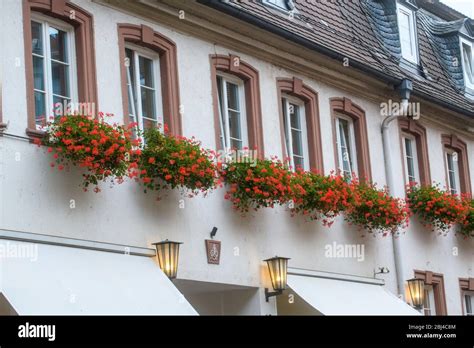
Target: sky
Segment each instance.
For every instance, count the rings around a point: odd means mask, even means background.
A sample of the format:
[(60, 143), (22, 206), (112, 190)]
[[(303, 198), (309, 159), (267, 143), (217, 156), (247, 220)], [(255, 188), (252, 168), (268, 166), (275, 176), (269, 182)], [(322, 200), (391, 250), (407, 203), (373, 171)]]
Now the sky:
[(441, 2), (469, 17), (474, 20), (474, 0), (441, 0)]

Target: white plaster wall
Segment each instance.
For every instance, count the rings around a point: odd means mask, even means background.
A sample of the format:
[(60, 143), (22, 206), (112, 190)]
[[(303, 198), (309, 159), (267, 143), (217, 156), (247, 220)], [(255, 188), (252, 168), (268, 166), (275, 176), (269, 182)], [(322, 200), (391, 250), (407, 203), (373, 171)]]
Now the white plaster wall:
[[(153, 193), (145, 195), (137, 184), (128, 182), (110, 189), (104, 184), (102, 193), (82, 192), (80, 187), (81, 175), (77, 169), (71, 168), (69, 172), (57, 172), (49, 167), (50, 160), (43, 150), (20, 140), (4, 137), (0, 141), (4, 149), (1, 223), (0, 228), (148, 247), (154, 242), (167, 238), (184, 242), (180, 254), (179, 278), (253, 286), (261, 286), (264, 270), (262, 260), (275, 254), (291, 257), (290, 266), (366, 276), (372, 276), (376, 267), (385, 266), (392, 270), (390, 274), (381, 276), (386, 280), (388, 289), (396, 292), (391, 238), (365, 236), (339, 219), (329, 230), (317, 222), (306, 222), (301, 218), (291, 218), (283, 208), (263, 210), (244, 218), (233, 212), (221, 189), (204, 198), (187, 199), (176, 192), (167, 192), (160, 202)], [(319, 93), (321, 131), (325, 169), (328, 174), (335, 166), (329, 104), (330, 97), (349, 97), (366, 111), (373, 179), (381, 186), (385, 185), (379, 105), (317, 81), (272, 65), (253, 57), (201, 40), (166, 27), (137, 18), (85, 0), (75, 0), (79, 5), (94, 14), (96, 59), (99, 104), (102, 111), (114, 113), (118, 122), (122, 115), (117, 28), (116, 23), (146, 24), (176, 42), (178, 49), (180, 96), (184, 108), (183, 123), (184, 136), (197, 136), (205, 147), (215, 148), (209, 57), (209, 53), (236, 54), (260, 71), (265, 154), (282, 156), (275, 78), (298, 76)], [(435, 236), (415, 225), (403, 236), (405, 279), (411, 278), (413, 268), (427, 269), (445, 274), (449, 313), (460, 312), (459, 293), (456, 289), (458, 277), (472, 276), (472, 260), (473, 241), (462, 241), (452, 236), (444, 238)], [(7, 0), (3, 2), (2, 23), (14, 34), (5, 36), (7, 50), (4, 62), (3, 107), (4, 120), (9, 122), (8, 133), (24, 135), (27, 121), (25, 95), (25, 74), (23, 64), (18, 67), (14, 65), (15, 58), (24, 59), (21, 11), (21, 1)], [(365, 244), (365, 260), (326, 258), (324, 246), (333, 242)], [(428, 132), (432, 179), (440, 181), (445, 179), (442, 161), (439, 134), (430, 128)], [(218, 227), (217, 239), (222, 241), (221, 266), (207, 265), (204, 242), (213, 226)], [(402, 194), (403, 188), (398, 132), (392, 127), (394, 170), (398, 171), (399, 186), (396, 193)], [(463, 245), (455, 259), (450, 253), (452, 245)], [(185, 209), (179, 209), (179, 199), (184, 199)], [(70, 208), (71, 199), (75, 204), (75, 209)], [(469, 142), (471, 153), (474, 145)]]

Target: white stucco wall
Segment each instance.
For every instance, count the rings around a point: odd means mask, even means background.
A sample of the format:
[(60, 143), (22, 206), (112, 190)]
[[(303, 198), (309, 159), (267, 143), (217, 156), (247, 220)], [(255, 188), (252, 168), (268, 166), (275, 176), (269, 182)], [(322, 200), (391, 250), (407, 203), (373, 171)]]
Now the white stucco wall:
[[(233, 212), (229, 203), (223, 199), (224, 190), (217, 190), (205, 198), (184, 198), (177, 192), (167, 192), (159, 203), (154, 193), (143, 194), (142, 188), (132, 181), (109, 189), (105, 183), (102, 193), (82, 192), (80, 172), (73, 168), (68, 172), (59, 172), (49, 167), (50, 159), (42, 150), (24, 141), (0, 136), (0, 147), (3, 151), (0, 213), (0, 228), (146, 247), (157, 241), (167, 238), (184, 242), (180, 255), (179, 278), (262, 287), (263, 259), (276, 255), (291, 257), (290, 266), (373, 277), (376, 267), (386, 266), (393, 272), (383, 276), (389, 290), (396, 292), (391, 237), (365, 236), (339, 219), (330, 229), (298, 217), (293, 218), (282, 208), (263, 210), (244, 218)], [(102, 111), (115, 113), (115, 121), (122, 121), (122, 101), (120, 81), (117, 23), (146, 24), (177, 43), (180, 95), (184, 110), (182, 122), (184, 135), (197, 137), (205, 147), (215, 148), (209, 54), (236, 54), (259, 71), (265, 148), (266, 155), (282, 155), (275, 78), (298, 76), (319, 93), (321, 131), (325, 170), (328, 174), (335, 166), (329, 104), (330, 97), (348, 97), (366, 111), (373, 181), (385, 185), (379, 105), (323, 83), (275, 66), (256, 58), (226, 48), (85, 0), (75, 2), (94, 14), (96, 61), (99, 104)], [(438, 237), (414, 223), (402, 238), (406, 280), (413, 276), (413, 268), (444, 273), (449, 314), (459, 314), (461, 310), (457, 278), (472, 276), (474, 242), (462, 240), (453, 236)], [(11, 35), (5, 35), (2, 47), (8, 47), (3, 63), (3, 119), (10, 124), (6, 132), (24, 136), (27, 123), (23, 36), (21, 2), (13, 0), (3, 1), (2, 23)], [(428, 131), (432, 180), (444, 182), (444, 169), (440, 137), (442, 131), (429, 126)], [(325, 245), (334, 243), (365, 244), (365, 258), (363, 262), (352, 259), (331, 259), (325, 257)], [(219, 228), (216, 238), (222, 241), (221, 265), (207, 265), (204, 241), (214, 225)], [(391, 132), (395, 177), (399, 182), (397, 194), (403, 193), (403, 181), (398, 133), (394, 125)], [(459, 246), (458, 256), (451, 255), (453, 246)], [(470, 158), (471, 173), (474, 173), (474, 159)], [(474, 144), (471, 140), (468, 146), (472, 155)], [(178, 207), (181, 199), (186, 203), (184, 209)], [(71, 199), (75, 204), (75, 209), (70, 208)], [(16, 58), (21, 62), (20, 66), (15, 65)]]

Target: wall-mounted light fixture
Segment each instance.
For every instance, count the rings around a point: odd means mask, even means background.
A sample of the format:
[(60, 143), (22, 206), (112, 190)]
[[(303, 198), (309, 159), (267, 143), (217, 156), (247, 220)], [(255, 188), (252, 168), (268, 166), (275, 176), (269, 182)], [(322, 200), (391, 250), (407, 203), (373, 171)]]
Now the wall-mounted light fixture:
[(414, 278), (407, 281), (411, 299), (412, 305), (415, 309), (420, 310), (423, 308), (424, 304), (425, 291), (424, 290), (425, 283), (423, 279)]
[(171, 279), (176, 278), (178, 265), (179, 253), (179, 249), (181, 242), (170, 241), (167, 239), (161, 242), (153, 243), (156, 249), (157, 256), (161, 270)]
[(285, 290), (287, 285), (287, 268), (289, 258), (275, 256), (275, 257), (265, 260), (267, 263), (271, 279), (272, 286), (275, 291), (271, 293), (268, 288), (265, 288), (265, 295), (267, 303), (270, 297), (275, 296), (282, 294), (283, 290)]

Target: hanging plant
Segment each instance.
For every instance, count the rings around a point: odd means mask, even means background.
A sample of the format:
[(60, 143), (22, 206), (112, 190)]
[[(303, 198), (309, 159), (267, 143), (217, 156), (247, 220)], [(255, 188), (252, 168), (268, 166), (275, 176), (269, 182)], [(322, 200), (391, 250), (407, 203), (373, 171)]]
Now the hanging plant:
[(428, 227), (441, 233), (446, 234), (454, 224), (458, 222), (459, 217), (464, 215), (466, 207), (458, 196), (442, 190), (437, 186), (420, 186), (410, 185), (407, 190), (407, 202), (412, 212), (417, 215), (421, 219), (423, 224)]
[(168, 133), (165, 126), (165, 133), (161, 132), (159, 128), (149, 128), (144, 131), (143, 136), (145, 141), (138, 164), (139, 171), (137, 175), (147, 190), (156, 190), (180, 188), (188, 191), (189, 196), (194, 196), (200, 192), (206, 193), (216, 187), (217, 179), (217, 171), (214, 161), (214, 155), (211, 151), (205, 150), (200, 147), (200, 143), (193, 138), (189, 139), (181, 136), (175, 136)]
[(226, 193), (225, 198), (232, 202), (233, 208), (243, 213), (250, 211), (252, 209), (256, 211), (262, 207), (273, 207), (277, 204), (284, 204), (290, 201), (292, 192), (291, 185), (291, 173), (280, 160), (274, 159), (257, 159), (253, 161), (247, 161), (233, 162), (229, 163), (225, 169), (221, 170), (222, 175), (229, 188)]
[(470, 199), (472, 198), (467, 196), (463, 198), (464, 214), (460, 217), (459, 221), (460, 229), (459, 233), (466, 237), (474, 237), (474, 200)]
[(98, 182), (110, 179), (119, 183), (123, 182), (123, 178), (137, 165), (133, 160), (135, 153), (134, 147), (139, 144), (138, 140), (132, 140), (131, 130), (127, 127), (105, 122), (103, 113), (99, 113), (99, 119), (81, 115), (72, 115), (59, 117), (48, 123), (45, 129), (46, 135), (41, 140), (37, 140), (37, 144), (48, 147), (47, 151), (53, 155), (54, 160), (50, 165), (61, 171), (70, 165), (77, 166), (86, 170), (86, 174), (82, 174), (84, 178), (83, 184), (85, 192), (91, 184), (96, 186), (94, 191), (99, 192)]
[(390, 233), (394, 233), (398, 227), (408, 227), (409, 215), (409, 211), (403, 200), (390, 196), (386, 190), (378, 190), (374, 184), (353, 180), (351, 183), (353, 197), (353, 201), (350, 205), (345, 215), (345, 220), (353, 224), (365, 229), (370, 233), (375, 232), (381, 232), (384, 236)]
[(333, 174), (326, 176), (312, 172), (297, 171), (292, 178), (292, 184), (294, 195), (292, 212), (307, 216), (313, 220), (322, 219), (323, 224), (330, 227), (338, 215), (348, 209), (352, 201), (352, 193), (351, 188), (343, 176)]

